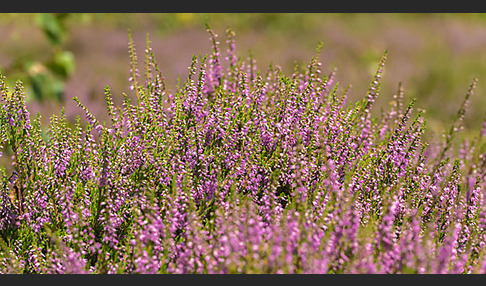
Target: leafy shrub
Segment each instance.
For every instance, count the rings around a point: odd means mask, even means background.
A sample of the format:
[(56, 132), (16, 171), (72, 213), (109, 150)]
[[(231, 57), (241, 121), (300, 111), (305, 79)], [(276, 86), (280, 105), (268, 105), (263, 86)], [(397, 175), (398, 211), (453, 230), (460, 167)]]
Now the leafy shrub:
[(122, 106), (114, 106), (110, 87), (104, 88), (110, 122), (99, 122), (80, 101), (75, 101), (86, 113), (85, 127), (80, 119), (71, 127), (63, 113), (51, 116), (47, 135), (41, 130), (40, 115), (32, 119), (26, 107), (22, 82), (9, 89), (3, 76), (0, 85), (2, 100), (0, 127), (2, 152), (12, 155), (12, 168), (2, 167), (0, 203), (0, 272), (6, 273), (486, 273), (485, 246), (486, 223), (484, 129), (471, 143), (463, 139), (458, 150), (455, 145), (476, 81), (473, 80), (452, 128), (432, 144), (423, 140), (426, 124), (422, 111), (403, 101), (403, 90), (400, 84), (387, 111), (376, 117), (370, 112), (378, 95), (387, 56), (385, 51), (364, 100), (349, 104), (346, 89), (342, 90), (332, 74), (323, 75), (319, 58), (320, 47), (305, 69), (286, 76), (277, 64), (262, 72), (251, 58), (246, 60), (236, 56), (234, 31), (227, 30), (226, 52), (223, 57), (217, 35), (208, 27), (213, 49), (209, 55), (193, 57), (187, 80), (174, 93), (166, 89), (162, 72), (155, 61), (148, 37), (145, 49), (143, 77), (138, 69), (139, 60), (131, 36), (129, 42), (131, 94), (125, 94)]

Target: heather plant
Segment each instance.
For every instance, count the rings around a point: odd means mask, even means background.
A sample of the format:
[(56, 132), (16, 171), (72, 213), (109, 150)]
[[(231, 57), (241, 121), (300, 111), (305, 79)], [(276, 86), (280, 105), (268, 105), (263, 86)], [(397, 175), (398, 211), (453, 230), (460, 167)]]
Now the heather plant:
[(272, 64), (263, 72), (252, 57), (242, 58), (236, 52), (234, 32), (228, 29), (225, 49), (221, 44), (216, 33), (207, 26), (212, 47), (210, 54), (192, 57), (187, 79), (173, 91), (167, 89), (161, 68), (157, 65), (148, 36), (142, 65), (129, 33), (130, 89), (117, 107), (108, 85), (104, 91), (109, 122), (100, 122), (79, 99), (74, 99), (86, 117), (70, 124), (62, 109), (59, 115), (51, 115), (47, 130), (42, 127), (40, 115), (32, 119), (26, 106), (22, 82), (10, 89), (1, 75), (0, 144), (3, 156), (11, 156), (11, 166), (2, 166), (0, 180), (0, 273), (486, 273), (486, 220), (484, 127), (472, 141), (461, 136), (462, 125), (476, 82), (472, 81), (452, 127), (442, 137), (430, 142), (425, 141), (426, 123), (423, 110), (415, 108), (415, 101), (405, 102), (402, 84), (390, 98), (390, 109), (372, 113), (375, 100), (386, 97), (380, 95), (380, 86), (388, 55), (384, 53), (363, 99), (354, 103), (347, 101), (348, 88), (340, 87), (333, 72), (324, 74), (319, 56), (321, 45), (306, 67), (296, 66), (292, 74), (286, 76), (280, 66)]

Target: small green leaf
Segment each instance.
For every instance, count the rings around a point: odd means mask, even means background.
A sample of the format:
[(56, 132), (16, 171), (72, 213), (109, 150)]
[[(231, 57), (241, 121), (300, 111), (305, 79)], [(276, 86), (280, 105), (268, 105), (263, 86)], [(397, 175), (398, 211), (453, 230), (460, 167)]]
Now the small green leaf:
[(56, 53), (55, 53), (54, 57), (51, 63), (50, 62), (47, 66), (51, 71), (57, 75), (58, 75), (64, 79), (66, 79), (74, 73), (75, 67), (75, 59), (73, 54), (69, 51), (61, 51)]
[(63, 15), (61, 13), (60, 15), (51, 13), (40, 13), (36, 15), (35, 21), (38, 26), (42, 29), (50, 43), (53, 45), (61, 45), (65, 39), (66, 34), (66, 30), (61, 20), (63, 19)]

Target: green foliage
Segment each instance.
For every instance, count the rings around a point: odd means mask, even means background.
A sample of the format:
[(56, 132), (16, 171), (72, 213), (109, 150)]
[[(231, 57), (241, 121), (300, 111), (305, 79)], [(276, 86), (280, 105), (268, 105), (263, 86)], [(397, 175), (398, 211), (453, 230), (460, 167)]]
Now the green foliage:
[(42, 102), (46, 100), (53, 100), (57, 102), (63, 102), (66, 81), (72, 76), (75, 70), (75, 59), (73, 53), (64, 49), (65, 44), (69, 36), (69, 30), (66, 24), (71, 14), (65, 13), (56, 14), (54, 13), (39, 13), (32, 15), (35, 24), (41, 31), (50, 47), (50, 51), (49, 55), (40, 57), (24, 56), (16, 59), (11, 65), (3, 68), (9, 73), (18, 74), (18, 76), (23, 82), (25, 86), (27, 95), (27, 100), (32, 101), (32, 100)]

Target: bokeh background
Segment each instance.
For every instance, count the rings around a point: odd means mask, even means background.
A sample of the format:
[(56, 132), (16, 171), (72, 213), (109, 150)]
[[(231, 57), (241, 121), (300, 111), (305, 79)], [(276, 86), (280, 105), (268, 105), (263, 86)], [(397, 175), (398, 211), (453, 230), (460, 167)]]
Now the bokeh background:
[(337, 79), (343, 88), (351, 84), (350, 100), (358, 100), (364, 97), (381, 56), (387, 49), (388, 57), (381, 93), (377, 100), (379, 108), (386, 108), (401, 81), (405, 91), (405, 99), (417, 98), (416, 106), (425, 109), (429, 132), (439, 132), (450, 126), (473, 78), (478, 78), (478, 84), (466, 117), (466, 132), (476, 132), (481, 128), (486, 112), (486, 14), (433, 14), (305, 13), (230, 13), (110, 14), (100, 13), (60, 14), (0, 14), (0, 69), (12, 87), (17, 78), (25, 83), (29, 108), (32, 115), (41, 114), (43, 123), (47, 124), (52, 114), (59, 114), (62, 106), (71, 122), (78, 116), (84, 118), (83, 112), (76, 105), (72, 98), (77, 97), (101, 120), (107, 119), (103, 89), (106, 84), (111, 88), (115, 101), (119, 103), (129, 88), (128, 30), (131, 30), (141, 63), (147, 34), (150, 38), (157, 61), (165, 77), (168, 88), (175, 90), (178, 78), (184, 81), (193, 54), (207, 54), (212, 46), (204, 24), (208, 23), (219, 36), (223, 52), (225, 48), (225, 31), (228, 27), (235, 31), (238, 56), (245, 58), (251, 53), (261, 70), (265, 71), (271, 63), (280, 65), (289, 76), (296, 63), (304, 67), (315, 54), (319, 42), (324, 43), (320, 57), (326, 74), (337, 68)]

